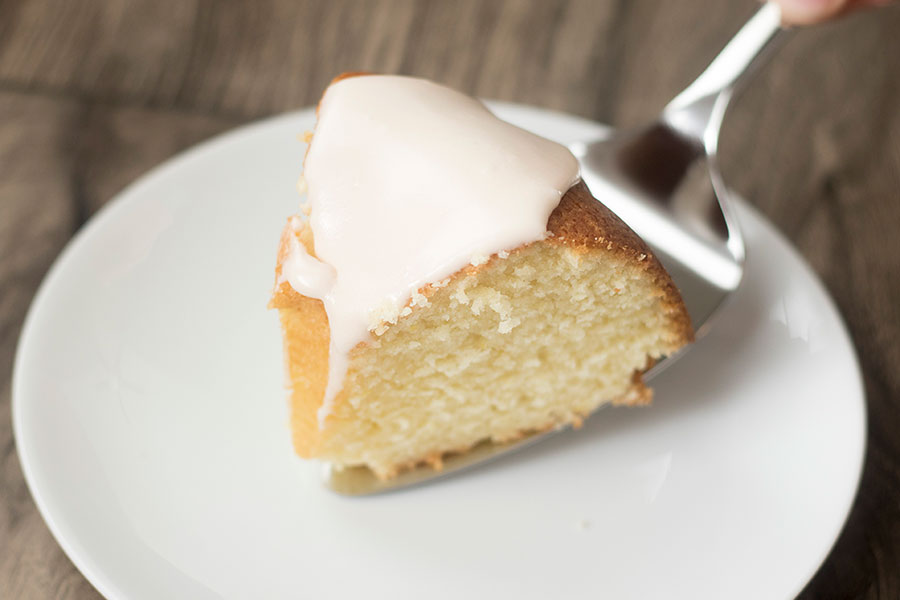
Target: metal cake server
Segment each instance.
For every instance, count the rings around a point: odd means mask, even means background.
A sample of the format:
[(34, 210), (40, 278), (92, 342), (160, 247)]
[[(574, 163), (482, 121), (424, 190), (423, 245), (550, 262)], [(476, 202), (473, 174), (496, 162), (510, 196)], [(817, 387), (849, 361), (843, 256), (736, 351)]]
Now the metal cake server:
[[(700, 76), (665, 107), (657, 119), (639, 128), (612, 132), (603, 139), (571, 145), (570, 149), (579, 159), (582, 177), (592, 192), (652, 247), (680, 290), (699, 338), (708, 330), (715, 314), (742, 279), (745, 248), (729, 195), (716, 164), (717, 143), (723, 116), (736, 85), (769, 54), (780, 35), (780, 9), (768, 2), (741, 29)], [(463, 454), (445, 457), (441, 471), (425, 465), (383, 482), (366, 467), (335, 469), (325, 465), (324, 482), (329, 489), (344, 495), (364, 495), (401, 488), (443, 477), (537, 442), (554, 432), (537, 433), (504, 445), (485, 442)], [(644, 377), (649, 379), (671, 364), (680, 353), (660, 361)]]

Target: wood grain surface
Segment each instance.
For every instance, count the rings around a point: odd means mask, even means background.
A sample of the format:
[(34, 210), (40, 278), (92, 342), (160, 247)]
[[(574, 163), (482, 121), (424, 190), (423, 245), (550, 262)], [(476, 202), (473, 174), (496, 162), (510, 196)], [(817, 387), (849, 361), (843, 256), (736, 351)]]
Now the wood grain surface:
[[(62, 553), (39, 516), (23, 479), (10, 427), (10, 379), (15, 348), (24, 315), (42, 277), (72, 234), (100, 207), (137, 176), (182, 149), (243, 122), (314, 103), (331, 76), (348, 69), (423, 75), (481, 96), (551, 107), (617, 125), (633, 124), (651, 116), (700, 71), (757, 6), (753, 0), (399, 0), (261, 1), (165, 0), (0, 0), (0, 598), (83, 599), (100, 597)], [(726, 120), (721, 150), (725, 178), (779, 227), (796, 245), (820, 275), (844, 315), (860, 355), (868, 397), (869, 443), (859, 496), (839, 541), (800, 598), (900, 599), (900, 47), (900, 5), (853, 15), (839, 22), (798, 32), (734, 103)]]

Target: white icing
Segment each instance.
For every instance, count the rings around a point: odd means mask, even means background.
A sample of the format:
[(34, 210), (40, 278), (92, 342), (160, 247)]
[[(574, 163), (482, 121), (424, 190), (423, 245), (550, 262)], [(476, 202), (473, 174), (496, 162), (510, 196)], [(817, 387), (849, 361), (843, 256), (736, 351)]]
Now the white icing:
[(328, 87), (320, 105), (316, 130), (304, 164), (311, 226), (314, 235), (315, 259), (298, 242), (282, 265), (282, 276), (301, 294), (323, 300), (331, 332), (328, 383), (318, 422), (322, 428), (346, 374), (350, 349), (404, 314), (407, 303), (426, 304), (428, 299), (415, 292), (425, 285), (441, 281), (471, 262), (544, 238), (549, 215), (578, 177), (578, 163), (572, 154), (563, 146), (498, 120), (481, 102), (437, 84), (416, 78), (372, 75), (346, 78)]
[(289, 252), (282, 264), (281, 276), (278, 283), (286, 281), (290, 284), (292, 288), (302, 295), (323, 300), (327, 300), (329, 291), (333, 289), (336, 278), (335, 269), (330, 265), (319, 260), (308, 253), (306, 249), (295, 236), (291, 236), (289, 243)]

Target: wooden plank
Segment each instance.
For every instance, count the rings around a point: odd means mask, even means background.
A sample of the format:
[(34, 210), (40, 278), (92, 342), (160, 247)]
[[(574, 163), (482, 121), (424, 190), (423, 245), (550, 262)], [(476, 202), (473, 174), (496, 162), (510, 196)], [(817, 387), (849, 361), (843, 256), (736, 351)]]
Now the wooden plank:
[[(755, 6), (751, 0), (742, 0), (743, 10), (733, 11), (728, 5), (614, 0), (500, 0), (420, 1), (414, 0), (303, 2), (268, 0), (253, 3), (177, 2), (109, 2), (40, 0), (26, 3), (8, 2), (0, 11), (0, 80), (29, 89), (51, 90), (106, 100), (123, 100), (231, 115), (258, 116), (314, 103), (331, 78), (345, 70), (396, 72), (433, 78), (473, 94), (547, 106), (602, 119), (615, 117), (609, 106), (610, 90), (624, 84), (626, 112), (642, 108), (645, 96), (658, 103), (700, 70), (711, 53)], [(681, 33), (697, 23), (703, 24), (699, 41)]]
[[(547, 103), (560, 108), (583, 105), (582, 94), (570, 93), (571, 83), (591, 84), (594, 64), (603, 62), (606, 32), (615, 3), (584, 0), (561, 2), (463, 0), (459, 2), (392, 0), (377, 3), (351, 0), (293, 2), (272, 0), (249, 3), (218, 3), (199, 0), (149, 3), (39, 0), (34, 2), (8, 2), (0, 8), (0, 80), (19, 89), (44, 90), (110, 101), (127, 101), (233, 115), (258, 116), (314, 103), (330, 79), (342, 71), (357, 70), (404, 73), (430, 77), (483, 96)], [(560, 36), (577, 40), (577, 44), (559, 45)]]

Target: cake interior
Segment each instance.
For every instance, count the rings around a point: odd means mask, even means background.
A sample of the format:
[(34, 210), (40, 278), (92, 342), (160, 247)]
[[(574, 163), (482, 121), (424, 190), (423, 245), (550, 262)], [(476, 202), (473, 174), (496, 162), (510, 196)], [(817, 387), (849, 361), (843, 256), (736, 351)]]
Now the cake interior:
[[(576, 423), (607, 402), (636, 404), (650, 401), (650, 390), (643, 385), (638, 374), (648, 366), (648, 360), (671, 352), (683, 343), (660, 303), (666, 302), (657, 282), (639, 263), (602, 250), (569, 247), (550, 238), (516, 250), (504, 258), (495, 256), (486, 264), (459, 272), (443, 286), (428, 289), (411, 312), (367, 343), (354, 348), (345, 384), (312, 448), (309, 411), (297, 390), (294, 395), (294, 442), (300, 455), (315, 456), (339, 466), (367, 465), (382, 478), (424, 460), (437, 466), (446, 451), (463, 451), (484, 440), (505, 441), (533, 431)], [(281, 319), (289, 340), (301, 343), (300, 336), (289, 335), (309, 325), (301, 310), (281, 308)], [(292, 362), (303, 356), (303, 348), (288, 348), (288, 360)], [(300, 375), (307, 367), (290, 363), (289, 372)]]

